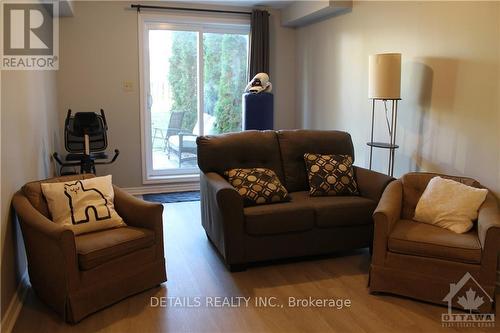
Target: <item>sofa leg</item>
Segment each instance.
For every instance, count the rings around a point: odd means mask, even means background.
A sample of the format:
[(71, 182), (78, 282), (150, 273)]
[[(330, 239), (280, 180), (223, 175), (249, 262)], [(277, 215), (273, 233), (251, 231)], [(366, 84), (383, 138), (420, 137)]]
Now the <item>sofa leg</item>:
[(243, 264), (227, 264), (227, 266), (230, 272), (237, 272), (246, 271), (247, 266), (244, 262)]

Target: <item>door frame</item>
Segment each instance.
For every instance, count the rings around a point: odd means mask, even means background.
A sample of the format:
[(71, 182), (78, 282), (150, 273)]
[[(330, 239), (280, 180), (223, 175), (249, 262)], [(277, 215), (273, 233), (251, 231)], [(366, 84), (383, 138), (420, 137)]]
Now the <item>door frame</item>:
[[(198, 14), (172, 13), (159, 14), (139, 13), (138, 18), (139, 87), (140, 97), (141, 156), (142, 162), (142, 178), (143, 184), (148, 184), (190, 182), (199, 182), (199, 168), (164, 170), (152, 170), (152, 138), (151, 117), (148, 111), (149, 77), (149, 30), (163, 30), (192, 31), (198, 33), (198, 75), (197, 79), (198, 97), (198, 120), (200, 133), (204, 133), (203, 112), (199, 112), (203, 109), (204, 87), (203, 76), (203, 33), (225, 33), (250, 34), (250, 21), (248, 15), (209, 14), (203, 13)], [(250, 54), (250, 44), (247, 52)]]

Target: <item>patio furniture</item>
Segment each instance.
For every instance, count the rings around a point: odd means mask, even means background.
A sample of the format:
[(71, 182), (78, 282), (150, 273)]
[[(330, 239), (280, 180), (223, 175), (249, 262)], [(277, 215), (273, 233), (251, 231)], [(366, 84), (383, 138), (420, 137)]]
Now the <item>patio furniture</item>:
[(167, 153), (168, 158), (170, 158), (170, 137), (175, 136), (182, 132), (182, 124), (184, 116), (184, 112), (172, 112), (170, 116), (169, 123), (168, 127), (164, 136), (165, 143), (164, 145), (164, 149)]
[(153, 127), (152, 146), (154, 149), (156, 140), (162, 140), (159, 142), (163, 143), (163, 147), (161, 147), (159, 148), (163, 151), (165, 150), (164, 146), (165, 144), (165, 140), (164, 129), (160, 127), (155, 127), (153, 123)]
[[(170, 160), (170, 154), (173, 153), (177, 156), (178, 163), (178, 167), (181, 168), (183, 162), (193, 161), (194, 163), (197, 159), (197, 150), (196, 139), (200, 132), (200, 125), (198, 120), (191, 132), (183, 130), (169, 136), (167, 135), (167, 155)], [(215, 121), (215, 117), (205, 113), (203, 115), (204, 132), (207, 134), (212, 134)]]

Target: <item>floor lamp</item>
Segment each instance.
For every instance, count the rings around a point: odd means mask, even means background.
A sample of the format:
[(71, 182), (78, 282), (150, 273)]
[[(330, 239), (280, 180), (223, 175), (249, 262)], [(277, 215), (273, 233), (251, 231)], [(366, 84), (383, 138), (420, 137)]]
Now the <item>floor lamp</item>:
[[(389, 149), (388, 175), (393, 176), (394, 170), (394, 160), (395, 150), (400, 147), (396, 143), (396, 130), (398, 102), (400, 98), (401, 66), (401, 53), (385, 53), (383, 54), (377, 54), (369, 56), (369, 97), (372, 101), (371, 139), (367, 144), (370, 148), (369, 168), (372, 169), (372, 162), (373, 148)], [(374, 132), (375, 110), (376, 101), (380, 101), (384, 103), (386, 121), (390, 139), (389, 142), (374, 142)], [(389, 117), (388, 102), (390, 105), (390, 115)]]

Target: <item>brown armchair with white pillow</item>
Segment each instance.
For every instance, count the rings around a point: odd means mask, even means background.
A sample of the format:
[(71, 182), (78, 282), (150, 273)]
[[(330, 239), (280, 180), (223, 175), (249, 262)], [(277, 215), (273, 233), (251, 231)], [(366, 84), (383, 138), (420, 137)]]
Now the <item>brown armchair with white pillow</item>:
[(162, 205), (141, 201), (114, 186), (114, 208), (126, 225), (118, 227), (79, 234), (64, 225), (52, 221), (49, 207), (42, 191), (41, 183), (74, 182), (95, 179), (93, 175), (74, 175), (55, 178), (29, 183), (16, 193), (13, 199), (13, 205), (20, 222), (27, 254), (30, 282), (37, 295), (49, 306), (68, 322), (77, 322), (88, 315), (126, 297), (152, 287), (159, 285), (166, 280), (165, 263), (163, 246)]
[[(415, 221), (415, 211), (418, 203), (431, 179), (437, 176), (477, 188), (483, 188), (478, 182), (470, 178), (446, 176), (429, 173), (408, 173), (398, 180), (391, 182), (386, 188), (374, 213), (374, 251), (371, 265), (369, 286), (372, 293), (383, 292), (391, 293), (440, 304), (445, 304), (464, 309), (457, 294), (459, 287), (474, 290), (483, 301), (478, 310), (485, 312), (491, 311), (495, 296), (495, 287), (498, 255), (500, 250), (500, 214), (495, 197), (489, 191), (478, 210), (478, 217), (470, 230), (460, 233), (434, 225)], [(449, 200), (453, 200), (456, 193), (449, 193)]]

